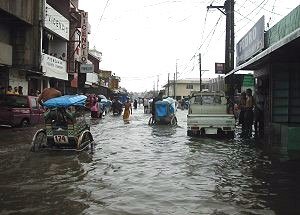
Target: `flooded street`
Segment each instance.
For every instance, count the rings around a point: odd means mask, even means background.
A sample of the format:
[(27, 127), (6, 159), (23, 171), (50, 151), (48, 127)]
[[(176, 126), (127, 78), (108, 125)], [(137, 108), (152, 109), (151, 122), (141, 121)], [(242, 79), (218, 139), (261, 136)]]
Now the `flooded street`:
[(0, 160), (0, 214), (96, 214), (119, 215), (174, 214), (178, 215), (189, 214), (213, 214), (217, 215), (248, 214), (300, 214), (300, 175), (299, 160), (288, 160), (281, 155), (267, 153), (251, 140), (243, 141), (238, 139), (232, 140), (220, 140), (204, 138), (191, 138), (186, 135), (186, 111), (177, 110), (178, 127), (147, 125), (150, 115), (143, 114), (143, 110), (141, 106), (137, 110), (133, 110), (132, 120), (130, 124), (124, 124), (122, 117), (115, 117), (108, 115), (103, 119), (91, 121), (91, 131), (95, 140), (95, 150), (93, 154), (86, 152), (79, 153), (49, 152), (33, 153), (29, 151), (32, 136), (37, 128), (16, 129), (1, 129)]

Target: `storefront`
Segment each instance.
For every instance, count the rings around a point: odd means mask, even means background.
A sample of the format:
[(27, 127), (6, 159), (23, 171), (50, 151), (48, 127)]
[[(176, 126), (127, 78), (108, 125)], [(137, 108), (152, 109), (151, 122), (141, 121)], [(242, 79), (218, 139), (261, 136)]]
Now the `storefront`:
[[(263, 113), (265, 137), (268, 143), (277, 144), (288, 150), (300, 150), (300, 107), (299, 109), (300, 99), (299, 95), (300, 89), (300, 76), (299, 72), (300, 64), (300, 11), (300, 5), (265, 33), (262, 30), (262, 42), (265, 42), (260, 50), (255, 53), (251, 53), (251, 56), (235, 68), (228, 76), (232, 75), (239, 70), (252, 70), (256, 79), (256, 83), (255, 90), (263, 95), (263, 104), (264, 109)], [(247, 43), (243, 44), (243, 48), (247, 46), (259, 47), (254, 42), (258, 42), (257, 38), (251, 38)], [(236, 50), (241, 50), (238, 46)]]

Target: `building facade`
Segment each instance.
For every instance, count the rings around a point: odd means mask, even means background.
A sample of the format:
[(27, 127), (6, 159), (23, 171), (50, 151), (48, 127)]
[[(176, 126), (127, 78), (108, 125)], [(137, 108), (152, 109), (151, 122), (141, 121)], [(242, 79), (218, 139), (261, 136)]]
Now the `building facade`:
[(9, 85), (13, 88), (18, 87), (22, 88), (22, 93), (27, 94), (33, 86), (37, 84), (35, 80), (41, 77), (40, 64), (41, 60), (40, 56), (41, 48), (40, 24), (39, 22), (41, 15), (39, 12), (42, 5), (41, 1), (30, 0), (26, 1), (10, 0), (2, 0), (0, 3), (0, 47), (1, 51), (0, 56), (0, 82), (1, 92), (5, 93)]
[(0, 46), (1, 50), (0, 57), (0, 93), (6, 93), (8, 86), (17, 87), (21, 87), (24, 95), (37, 95), (45, 88), (49, 86), (49, 79), (54, 77), (57, 81), (59, 90), (64, 94), (84, 93), (85, 88), (99, 86), (99, 64), (101, 61), (102, 53), (93, 49), (89, 55), (89, 47), (88, 36), (91, 28), (88, 22), (88, 13), (78, 8), (78, 0), (63, 1), (59, 0), (29, 0), (25, 1), (11, 0), (2, 0), (0, 3)]
[[(300, 100), (299, 94), (300, 90), (300, 75), (299, 71), (300, 65), (300, 5), (294, 10), (266, 32), (262, 31), (264, 43), (261, 50), (239, 65), (230, 73), (226, 76), (234, 76), (235, 71), (244, 70), (253, 70), (256, 84), (256, 90), (259, 90), (263, 97), (263, 108), (265, 139), (270, 143), (277, 144), (289, 150), (300, 150)], [(254, 45), (257, 48), (256, 44), (249, 43), (248, 46)]]
[[(170, 81), (169, 84), (164, 85), (164, 87), (165, 95), (174, 98), (176, 98), (176, 100), (180, 100), (187, 97), (193, 93), (194, 92), (199, 92), (200, 90), (200, 83), (199, 79), (181, 79), (183, 80), (178, 80), (174, 82), (174, 80)], [(209, 79), (203, 79), (202, 82), (202, 90), (209, 89)]]

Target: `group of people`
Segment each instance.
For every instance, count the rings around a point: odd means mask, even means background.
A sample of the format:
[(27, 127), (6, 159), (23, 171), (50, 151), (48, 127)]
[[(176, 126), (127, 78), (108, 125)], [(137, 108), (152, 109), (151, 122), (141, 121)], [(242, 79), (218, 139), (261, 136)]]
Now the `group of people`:
[[(23, 87), (21, 86), (17, 86), (13, 88), (10, 84), (7, 88), (7, 89), (4, 87), (0, 86), (0, 94), (15, 95), (24, 95), (23, 92)], [(34, 91), (32, 88), (29, 93), (28, 94), (28, 95), (33, 96), (38, 96), (40, 95), (40, 91), (38, 90)]]
[(248, 138), (252, 137), (252, 127), (254, 122), (255, 136), (263, 136), (264, 132), (264, 99), (262, 95), (261, 88), (258, 88), (254, 98), (253, 94), (252, 96), (252, 90), (247, 88), (246, 92), (242, 92), (240, 101), (238, 105), (240, 110), (239, 117), (239, 123), (242, 127), (242, 131), (241, 136), (244, 138)]
[(23, 87), (21, 86), (16, 87), (12, 88), (13, 87), (9, 85), (6, 91), (4, 87), (0, 87), (1, 88), (1, 92), (2, 94), (15, 95), (23, 95)]

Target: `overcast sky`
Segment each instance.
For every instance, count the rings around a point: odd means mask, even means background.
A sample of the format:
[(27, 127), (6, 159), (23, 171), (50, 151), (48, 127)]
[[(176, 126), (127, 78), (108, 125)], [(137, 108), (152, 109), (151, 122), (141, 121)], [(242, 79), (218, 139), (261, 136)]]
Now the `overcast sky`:
[[(172, 79), (176, 70), (176, 60), (178, 67), (178, 79), (193, 78), (199, 78), (198, 52), (202, 54), (202, 69), (207, 71), (203, 73), (203, 78), (214, 78), (214, 62), (224, 62), (225, 57), (225, 16), (216, 9), (211, 9), (207, 12), (207, 5), (224, 5), (225, 0), (118, 0), (80, 0), (79, 8), (89, 12), (89, 22), (91, 26), (91, 35), (89, 35), (90, 48), (96, 47), (104, 55), (100, 65), (100, 69), (110, 70), (121, 78), (121, 87), (125, 87), (128, 91), (141, 92), (148, 90), (152, 90), (159, 76), (158, 88), (167, 83), (168, 73)], [(263, 15), (265, 15), (266, 29), (268, 22), (270, 27), (275, 24), (292, 10), (300, 4), (300, 0), (235, 0), (235, 45), (259, 19)]]

